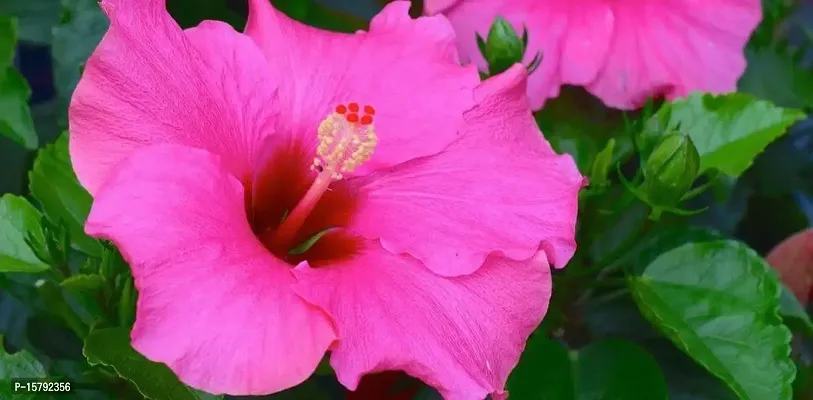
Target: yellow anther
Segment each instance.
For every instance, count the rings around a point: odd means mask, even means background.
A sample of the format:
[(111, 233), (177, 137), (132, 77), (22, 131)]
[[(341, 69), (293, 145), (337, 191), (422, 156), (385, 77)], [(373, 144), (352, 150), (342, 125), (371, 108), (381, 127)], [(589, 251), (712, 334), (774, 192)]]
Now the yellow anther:
[(377, 145), (377, 138), (374, 132), (374, 128), (371, 122), (365, 124), (357, 122), (350, 122), (346, 115), (334, 112), (321, 122), (318, 129), (318, 138), (317, 155), (314, 160), (313, 169), (320, 168), (324, 171), (328, 171), (334, 180), (341, 180), (343, 175), (352, 172), (359, 166), (370, 159)]

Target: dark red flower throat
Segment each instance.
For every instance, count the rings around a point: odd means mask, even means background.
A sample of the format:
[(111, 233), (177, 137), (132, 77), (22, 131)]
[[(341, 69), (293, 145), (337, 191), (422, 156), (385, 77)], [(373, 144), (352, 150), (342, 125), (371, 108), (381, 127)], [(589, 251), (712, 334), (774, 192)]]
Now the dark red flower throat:
[[(367, 160), (375, 149), (376, 139), (372, 127), (373, 108), (366, 105), (360, 118), (360, 107), (354, 103), (338, 106), (335, 111), (319, 125), (318, 137), (319, 141), (315, 150), (301, 142), (295, 141), (282, 145), (276, 145), (269, 154), (263, 154), (250, 182), (246, 182), (246, 212), (253, 232), (266, 248), (276, 256), (292, 265), (307, 260), (311, 268), (348, 259), (360, 250), (361, 240), (344, 229), (350, 222), (357, 207), (357, 199), (355, 191), (342, 176)], [(302, 252), (303, 245), (318, 235), (318, 240)]]
[[(356, 201), (353, 191), (345, 181), (334, 181), (329, 191), (324, 193), (289, 243), (280, 243), (274, 239), (283, 220), (298, 204), (313, 183), (315, 174), (310, 168), (313, 157), (301, 144), (296, 143), (278, 149), (268, 156), (264, 164), (255, 172), (256, 176), (246, 192), (246, 210), (250, 224), (254, 233), (267, 249), (276, 256), (292, 265), (296, 265), (306, 259), (312, 267), (347, 259), (357, 252), (360, 243), (358, 238), (348, 234), (343, 228), (348, 224), (356, 208)], [(324, 231), (328, 231), (303, 253), (297, 254), (291, 252)]]

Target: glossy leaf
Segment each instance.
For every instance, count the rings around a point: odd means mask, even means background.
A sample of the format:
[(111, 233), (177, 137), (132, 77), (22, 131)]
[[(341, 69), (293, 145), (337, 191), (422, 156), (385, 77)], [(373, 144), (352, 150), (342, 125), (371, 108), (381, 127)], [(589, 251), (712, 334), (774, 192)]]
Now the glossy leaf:
[(643, 316), (627, 291), (617, 291), (598, 296), (586, 305), (584, 319), (590, 330), (590, 337), (594, 340), (605, 338), (622, 338), (640, 345), (656, 360), (665, 378), (669, 393), (669, 400), (736, 400), (737, 398), (728, 387), (667, 340), (663, 338)]
[(700, 158), (700, 173), (714, 169), (730, 176), (739, 176), (750, 166), (755, 158), (773, 141), (784, 134), (791, 125), (805, 117), (801, 111), (781, 108), (743, 93), (735, 93), (717, 96), (695, 93), (688, 97), (663, 106), (646, 124), (641, 146), (647, 154), (658, 137), (676, 131), (690, 136), (697, 148)]
[(12, 67), (0, 68), (0, 135), (8, 137), (13, 141), (29, 149), (35, 149), (39, 143), (28, 104), (28, 99), (30, 95), (30, 89), (23, 76)]
[(0, 197), (0, 272), (21, 272), (32, 273), (41, 272), (49, 269), (49, 265), (39, 259), (26, 241), (29, 237), (37, 243), (44, 243), (45, 239), (40, 223), (41, 215), (26, 199), (11, 194), (7, 194)]
[(737, 396), (722, 382), (707, 371), (666, 339), (656, 338), (640, 343), (657, 361), (666, 379), (669, 392), (669, 400), (737, 400)]
[(99, 304), (99, 296), (105, 283), (104, 279), (99, 275), (78, 274), (69, 277), (60, 282), (60, 286), (72, 296), (93, 316), (101, 316), (103, 312)]
[(20, 351), (16, 353), (10, 354), (6, 351), (3, 345), (3, 336), (0, 334), (0, 380), (5, 380), (13, 378), (44, 378), (46, 374), (44, 367), (33, 355), (26, 351)]
[(15, 394), (9, 380), (13, 378), (45, 378), (47, 375), (44, 367), (32, 354), (27, 351), (21, 351), (11, 354), (7, 353), (3, 345), (3, 335), (0, 333), (0, 398), (7, 399), (23, 400), (34, 399), (35, 397), (25, 393)]
[(194, 400), (199, 399), (197, 393), (180, 382), (173, 372), (164, 364), (154, 363), (135, 351), (130, 345), (129, 333), (128, 328), (120, 328), (95, 329), (86, 337), (83, 353), (91, 365), (105, 365), (114, 369), (118, 375), (132, 382), (137, 388), (141, 394), (150, 399)]
[(595, 342), (577, 351), (569, 351), (559, 343), (540, 336), (530, 339), (517, 367), (509, 378), (507, 388), (512, 397), (522, 399), (579, 400), (605, 399), (644, 400), (665, 400), (667, 396), (666, 383), (655, 360), (641, 348), (630, 342), (614, 339)]
[(81, 274), (77, 275), (74, 275), (62, 281), (60, 285), (70, 293), (75, 293), (92, 292), (101, 289), (104, 284), (104, 279), (98, 275), (88, 275)]
[(790, 333), (779, 318), (779, 286), (774, 276), (769, 273), (763, 260), (753, 250), (738, 242), (727, 240), (710, 240), (684, 244), (663, 253), (650, 262), (641, 275), (630, 279), (630, 287), (635, 300), (645, 317), (682, 350), (729, 386), (741, 399), (752, 400), (774, 399), (782, 400), (791, 399), (791, 385), (795, 370), (790, 357)]
[(33, 168), (29, 173), (29, 189), (33, 196), (39, 203), (45, 213), (53, 223), (64, 222), (68, 228), (70, 240), (75, 247), (93, 256), (100, 256), (102, 248), (100, 243), (84, 233), (84, 223), (90, 210), (92, 199), (90, 195), (79, 183), (73, 171), (68, 151), (68, 134), (63, 134), (53, 143), (39, 150)]

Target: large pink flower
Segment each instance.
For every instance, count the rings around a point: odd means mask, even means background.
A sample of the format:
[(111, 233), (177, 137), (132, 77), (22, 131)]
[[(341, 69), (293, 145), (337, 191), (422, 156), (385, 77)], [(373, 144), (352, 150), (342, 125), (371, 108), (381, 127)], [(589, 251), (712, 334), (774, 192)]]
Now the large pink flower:
[(734, 91), (738, 79), (746, 69), (743, 49), (751, 34), (761, 19), (761, 0), (425, 0), (425, 11), (431, 15), (442, 13), (450, 19), (458, 35), (459, 46), (464, 59), (475, 63), (484, 69), (486, 64), (476, 45), (475, 32), (485, 36), (497, 16), (505, 17), (520, 33), (524, 25), (528, 29), (529, 40), (526, 63), (539, 51), (544, 55), (541, 65), (529, 78), (528, 93), (533, 109), (541, 108), (546, 99), (558, 96), (560, 85), (566, 84), (582, 86), (610, 106), (624, 109), (637, 108), (650, 96), (682, 97), (693, 91), (720, 93)]
[[(168, 364), (186, 384), (214, 393), (259, 394), (279, 391), (305, 381), (328, 349), (339, 380), (352, 391), (365, 373), (400, 369), (438, 388), (448, 399), (481, 399), (489, 393), (500, 394), (528, 336), (544, 316), (551, 290), (550, 265), (564, 266), (573, 254), (577, 195), (584, 181), (570, 157), (556, 155), (537, 130), (524, 96), (525, 74), (520, 66), (480, 84), (476, 70), (459, 66), (453, 32), (444, 17), (409, 19), (407, 2), (394, 2), (373, 19), (369, 31), (351, 35), (324, 32), (291, 21), (262, 0), (253, 0), (246, 36), (212, 20), (183, 32), (165, 11), (163, 0), (138, 1), (106, 0), (101, 4), (111, 20), (111, 27), (87, 65), (70, 107), (71, 156), (80, 181), (96, 197), (86, 227), (89, 234), (115, 242), (131, 266), (139, 294), (132, 345), (150, 359)], [(322, 232), (328, 232), (303, 253), (300, 244)]]

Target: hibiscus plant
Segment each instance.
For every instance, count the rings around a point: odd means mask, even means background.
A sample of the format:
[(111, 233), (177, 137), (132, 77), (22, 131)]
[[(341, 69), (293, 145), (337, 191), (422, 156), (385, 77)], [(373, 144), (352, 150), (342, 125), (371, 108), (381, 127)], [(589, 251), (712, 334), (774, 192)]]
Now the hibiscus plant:
[(28, 0), (0, 5), (0, 163), (0, 206), (0, 399), (321, 399), (776, 400), (813, 399), (813, 325), (807, 307), (813, 292), (813, 173), (807, 114), (813, 104), (812, 8), (804, 2), (744, 0), (450, 0), (355, 2), (303, 0)]

